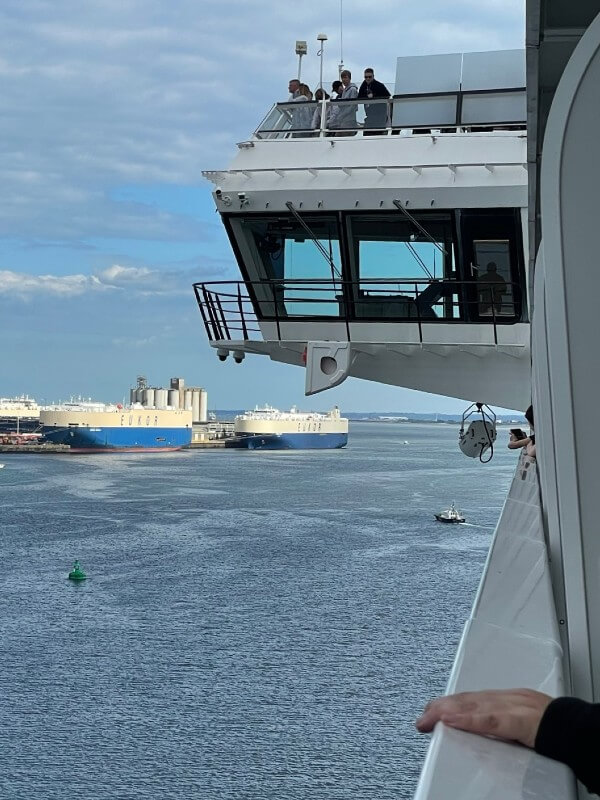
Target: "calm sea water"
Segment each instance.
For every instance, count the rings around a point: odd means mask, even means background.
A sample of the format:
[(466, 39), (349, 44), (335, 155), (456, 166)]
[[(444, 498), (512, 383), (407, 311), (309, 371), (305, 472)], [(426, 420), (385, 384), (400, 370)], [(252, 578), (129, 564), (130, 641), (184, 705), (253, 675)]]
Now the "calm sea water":
[[(0, 473), (0, 541), (2, 556), (0, 603), (0, 797), (50, 800), (69, 797), (163, 799), (383, 800), (412, 797), (428, 741), (414, 731), (414, 720), (427, 699), (443, 691), (461, 630), (473, 600), (489, 543), (516, 462), (501, 434), (496, 455), (488, 466), (463, 457), (457, 447), (457, 428), (443, 425), (352, 423), (349, 447), (345, 451), (272, 453), (232, 451), (202, 451), (150, 456), (3, 456), (6, 467)], [(443, 526), (432, 515), (453, 500), (469, 519), (466, 526)], [(90, 577), (83, 585), (73, 585), (65, 578), (76, 556)]]

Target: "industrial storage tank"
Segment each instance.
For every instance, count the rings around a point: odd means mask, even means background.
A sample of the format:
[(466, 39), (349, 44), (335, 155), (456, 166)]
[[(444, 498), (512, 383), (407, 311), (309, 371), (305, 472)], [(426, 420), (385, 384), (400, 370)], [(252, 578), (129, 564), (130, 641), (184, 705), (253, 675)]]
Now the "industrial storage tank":
[(136, 391), (138, 391), (134, 388), (131, 388), (130, 391), (130, 403), (133, 404), (136, 402), (136, 396), (137, 398)]
[(158, 409), (166, 409), (168, 402), (168, 390), (163, 388), (155, 388), (155, 407)]
[(194, 389), (192, 396), (192, 417), (194, 424), (200, 421), (200, 389)]
[(141, 388), (137, 388), (139, 389), (136, 389), (136, 402), (142, 405), (144, 401), (145, 389)]
[(207, 393), (205, 389), (200, 389), (200, 409), (199, 422), (208, 422), (208, 407)]
[(170, 389), (168, 392), (168, 403), (169, 407), (175, 408), (179, 408), (179, 389)]
[(155, 388), (146, 388), (144, 391), (144, 404), (146, 407), (153, 408), (155, 407)]
[(193, 404), (193, 391), (190, 389), (186, 389), (184, 393), (184, 410), (192, 410)]

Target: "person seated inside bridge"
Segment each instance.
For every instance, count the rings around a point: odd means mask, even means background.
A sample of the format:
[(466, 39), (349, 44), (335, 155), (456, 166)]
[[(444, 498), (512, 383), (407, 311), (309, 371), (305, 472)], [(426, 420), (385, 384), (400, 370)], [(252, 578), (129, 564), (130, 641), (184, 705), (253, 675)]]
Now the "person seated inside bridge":
[(494, 261), (490, 261), (487, 265), (485, 273), (478, 276), (479, 310), (479, 315), (501, 314), (503, 305), (502, 299), (507, 290), (506, 280), (497, 272), (497, 265)]

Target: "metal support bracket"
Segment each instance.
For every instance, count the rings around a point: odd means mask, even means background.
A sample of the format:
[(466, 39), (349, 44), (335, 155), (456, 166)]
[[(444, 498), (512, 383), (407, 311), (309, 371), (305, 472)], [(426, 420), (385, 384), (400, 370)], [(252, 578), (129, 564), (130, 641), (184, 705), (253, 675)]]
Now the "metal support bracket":
[(354, 358), (351, 343), (347, 342), (308, 342), (306, 353), (306, 371), (305, 392), (307, 396), (312, 395), (341, 384), (348, 376)]

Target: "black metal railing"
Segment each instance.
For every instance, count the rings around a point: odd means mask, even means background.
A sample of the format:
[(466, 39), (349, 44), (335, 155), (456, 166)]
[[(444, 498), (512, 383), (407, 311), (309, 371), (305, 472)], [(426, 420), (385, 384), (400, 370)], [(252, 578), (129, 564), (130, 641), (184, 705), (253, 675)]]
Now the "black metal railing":
[(258, 139), (303, 138), (326, 136), (356, 135), (358, 131), (383, 134), (406, 129), (444, 129), (493, 127), (497, 126), (524, 127), (526, 123), (526, 93), (523, 87), (516, 88), (411, 94), (384, 99), (360, 100), (336, 100), (275, 103), (253, 135)]
[(494, 342), (497, 343), (497, 327), (521, 322), (523, 315), (522, 290), (518, 284), (504, 281), (487, 282), (483, 280), (427, 279), (399, 280), (391, 278), (367, 279), (352, 281), (337, 279), (267, 279), (259, 281), (223, 281), (194, 284), (194, 292), (209, 340), (220, 341), (262, 339), (259, 322), (275, 322), (279, 340), (282, 325), (287, 322), (343, 322), (347, 339), (351, 341), (351, 322), (397, 323), (408, 322), (417, 324), (421, 343), (423, 325), (446, 323), (473, 323), (493, 326)]

